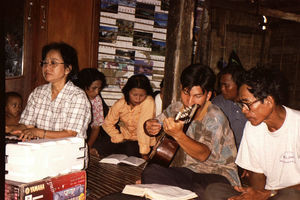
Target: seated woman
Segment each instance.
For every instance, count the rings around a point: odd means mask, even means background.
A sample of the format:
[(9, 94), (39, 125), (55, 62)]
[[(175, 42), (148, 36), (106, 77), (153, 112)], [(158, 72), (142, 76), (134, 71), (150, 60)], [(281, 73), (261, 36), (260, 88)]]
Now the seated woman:
[[(111, 136), (110, 148), (105, 149), (111, 151), (107, 154), (117, 153), (121, 153), (125, 154), (129, 156), (136, 156), (146, 158), (148, 157), (146, 156), (150, 151), (150, 147), (155, 144), (155, 138), (147, 135), (144, 131), (143, 125), (145, 121), (154, 117), (155, 115), (155, 103), (152, 97), (153, 90), (150, 84), (149, 80), (145, 75), (141, 74), (137, 74), (130, 77), (122, 90), (124, 97), (120, 99), (111, 107), (103, 125), (102, 124), (103, 129)], [(119, 126), (119, 131), (116, 126), (117, 122)]]
[(48, 83), (37, 87), (30, 95), (28, 99), (27, 105), (22, 113), (21, 118), (17, 127), (6, 127), (6, 131), (11, 133), (20, 135), (20, 139), (45, 138), (59, 138), (75, 136), (79, 137), (86, 138), (86, 131), (91, 118), (91, 108), (90, 103), (84, 91), (72, 83), (73, 78), (77, 75), (78, 69), (78, 62), (77, 53), (75, 49), (67, 44), (63, 43), (52, 43), (43, 47), (42, 52), (42, 59), (41, 64), (43, 76)]
[(87, 143), (89, 148), (89, 152), (94, 155), (99, 156), (98, 152), (97, 151), (93, 146), (98, 138), (99, 133), (101, 129), (101, 125), (102, 125), (104, 121), (104, 117), (105, 117), (108, 111), (108, 107), (102, 98), (100, 93), (105, 86), (106, 86), (106, 82), (105, 75), (101, 72), (99, 71), (95, 68), (88, 68), (81, 70), (78, 75), (78, 79), (77, 84), (79, 87), (85, 91), (91, 103), (92, 107), (92, 122), (89, 126), (88, 133), (88, 141)]

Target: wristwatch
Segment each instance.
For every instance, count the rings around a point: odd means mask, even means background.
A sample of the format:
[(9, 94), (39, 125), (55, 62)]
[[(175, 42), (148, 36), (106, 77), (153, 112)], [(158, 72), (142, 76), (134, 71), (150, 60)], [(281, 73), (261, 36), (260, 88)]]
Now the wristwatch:
[(271, 192), (269, 197), (271, 197), (275, 196), (278, 192), (277, 190), (270, 190)]

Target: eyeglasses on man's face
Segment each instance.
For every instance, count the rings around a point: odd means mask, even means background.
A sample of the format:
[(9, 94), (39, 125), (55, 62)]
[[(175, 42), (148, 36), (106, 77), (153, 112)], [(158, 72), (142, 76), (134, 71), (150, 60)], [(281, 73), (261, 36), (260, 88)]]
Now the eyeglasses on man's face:
[(258, 99), (250, 103), (238, 102), (237, 101), (238, 106), (242, 109), (244, 108), (249, 111), (250, 111), (252, 106), (256, 103), (262, 100), (260, 99)]
[(40, 64), (41, 68), (42, 67), (50, 66), (54, 68), (58, 66), (60, 64), (64, 64), (66, 63), (62, 63), (55, 61), (51, 61), (49, 62), (45, 61), (41, 61)]

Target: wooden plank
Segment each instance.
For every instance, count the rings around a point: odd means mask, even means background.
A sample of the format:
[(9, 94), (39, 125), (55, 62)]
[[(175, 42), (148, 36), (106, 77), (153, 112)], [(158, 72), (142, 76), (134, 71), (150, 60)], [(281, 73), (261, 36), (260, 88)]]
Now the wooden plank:
[(167, 40), (166, 44), (167, 48), (166, 54), (165, 69), (164, 79), (165, 77), (164, 87), (163, 108), (166, 108), (170, 103), (179, 99), (180, 95), (180, 75), (183, 69), (192, 63), (193, 33), (195, 2), (194, 0), (170, 0), (170, 6), (168, 18)]
[(300, 20), (300, 15), (298, 14), (276, 10), (273, 9), (260, 7), (259, 10), (259, 14), (267, 16), (272, 17), (278, 18), (286, 20), (298, 22), (299, 24)]

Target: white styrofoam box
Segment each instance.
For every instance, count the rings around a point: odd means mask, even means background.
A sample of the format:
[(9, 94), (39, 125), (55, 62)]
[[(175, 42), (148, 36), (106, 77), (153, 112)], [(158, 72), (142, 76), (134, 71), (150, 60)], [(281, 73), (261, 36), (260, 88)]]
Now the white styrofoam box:
[(44, 139), (34, 140), (26, 142), (20, 142), (16, 144), (6, 144), (6, 154), (7, 158), (5, 167), (7, 172), (9, 173), (5, 175), (5, 179), (10, 180), (26, 183), (42, 179), (46, 177), (50, 177), (55, 176), (62, 174), (84, 169), (86, 163), (87, 157), (87, 149), (84, 138), (72, 137), (67, 138), (55, 139)]

